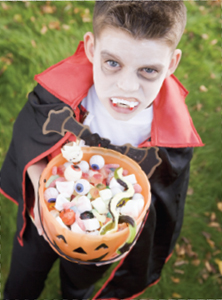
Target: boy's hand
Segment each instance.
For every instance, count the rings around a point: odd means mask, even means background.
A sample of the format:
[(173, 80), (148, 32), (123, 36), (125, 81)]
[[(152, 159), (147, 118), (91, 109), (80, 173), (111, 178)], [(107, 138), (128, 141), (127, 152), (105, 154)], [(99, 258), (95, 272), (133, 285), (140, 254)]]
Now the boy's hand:
[[(33, 211), (34, 213), (34, 222), (36, 227), (39, 234), (44, 236), (43, 233), (43, 229), (40, 221), (39, 214), (38, 201), (39, 201), (38, 197), (39, 179), (41, 175), (47, 164), (47, 160), (45, 159), (43, 159), (30, 166), (27, 170), (27, 172), (31, 181), (33, 185), (35, 198)], [(40, 215), (41, 213), (41, 208), (40, 210)]]

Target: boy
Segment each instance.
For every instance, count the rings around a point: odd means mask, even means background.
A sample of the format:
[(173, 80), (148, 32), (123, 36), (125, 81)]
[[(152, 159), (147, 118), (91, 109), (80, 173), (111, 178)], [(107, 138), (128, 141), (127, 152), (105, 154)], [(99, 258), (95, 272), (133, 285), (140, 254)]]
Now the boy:
[[(29, 100), (16, 120), (12, 142), (1, 172), (1, 192), (18, 203), (18, 231), (15, 238), (10, 272), (4, 294), (4, 299), (36, 299), (40, 294), (44, 286), (44, 282), (52, 265), (58, 257), (42, 236), (42, 229), (37, 216), (36, 201), (39, 177), (48, 160), (59, 152), (62, 145), (78, 137), (85, 140), (86, 144), (111, 148), (130, 156), (139, 163), (150, 179), (152, 196), (152, 202), (148, 218), (136, 244), (125, 258), (119, 264), (103, 288), (95, 295), (93, 299), (131, 299), (142, 293), (146, 287), (157, 282), (164, 264), (171, 254), (182, 225), (184, 203), (189, 179), (189, 164), (192, 157), (192, 147), (203, 145), (193, 125), (184, 101), (187, 92), (173, 75), (181, 59), (181, 50), (176, 48), (184, 29), (186, 21), (186, 10), (182, 1), (148, 1), (122, 2), (98, 1), (95, 6), (93, 23), (94, 34), (87, 32), (84, 37), (84, 44), (80, 44), (75, 54), (35, 77), (39, 84), (29, 96)], [(90, 296), (95, 282), (99, 280), (110, 265), (95, 266), (79, 265), (60, 258), (61, 287), (63, 299), (84, 299)], [(150, 149), (155, 149), (156, 156), (151, 160), (148, 153)], [(35, 227), (27, 214), (34, 211)], [(72, 112), (72, 118), (62, 117), (64, 111)], [(58, 118), (50, 120), (51, 112)], [(68, 125), (68, 119), (72, 119), (72, 124)]]

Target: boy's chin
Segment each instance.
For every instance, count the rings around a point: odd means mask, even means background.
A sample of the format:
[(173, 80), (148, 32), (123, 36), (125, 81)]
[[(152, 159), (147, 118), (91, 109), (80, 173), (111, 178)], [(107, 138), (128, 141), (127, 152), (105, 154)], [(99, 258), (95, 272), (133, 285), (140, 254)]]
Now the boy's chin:
[(127, 113), (112, 111), (113, 112), (109, 112), (114, 119), (116, 120), (123, 121), (127, 121), (133, 118), (136, 114), (132, 112), (128, 113)]

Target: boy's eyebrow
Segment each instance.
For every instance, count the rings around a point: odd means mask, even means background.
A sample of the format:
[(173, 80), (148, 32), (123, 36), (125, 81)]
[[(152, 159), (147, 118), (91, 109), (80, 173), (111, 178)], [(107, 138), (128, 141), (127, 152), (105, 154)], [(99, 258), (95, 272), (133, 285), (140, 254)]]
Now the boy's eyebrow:
[(103, 50), (102, 52), (101, 50), (101, 54), (103, 57), (108, 56), (112, 58), (114, 58), (118, 60), (122, 60), (118, 57), (118, 55), (113, 54), (105, 50)]
[[(104, 51), (101, 51), (101, 56), (105, 58), (106, 57), (110, 57), (108, 58), (114, 59), (120, 61), (121, 61), (121, 58), (118, 57), (118, 55), (114, 54), (111, 53), (106, 50), (102, 50)], [(156, 69), (155, 68), (160, 70), (161, 69), (165, 67), (164, 65), (158, 62), (150, 64), (149, 63), (145, 64), (144, 65), (142, 68), (152, 68)]]

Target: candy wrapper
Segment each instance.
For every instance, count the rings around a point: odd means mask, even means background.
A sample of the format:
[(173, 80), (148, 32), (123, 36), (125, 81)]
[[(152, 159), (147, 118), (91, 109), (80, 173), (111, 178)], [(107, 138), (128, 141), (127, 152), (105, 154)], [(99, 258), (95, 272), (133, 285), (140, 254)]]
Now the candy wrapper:
[(135, 243), (140, 233), (143, 223), (147, 217), (151, 200), (150, 187), (147, 177), (138, 164), (130, 158), (112, 150), (98, 147), (81, 147), (73, 142), (63, 146), (62, 153), (51, 160), (41, 175), (39, 190), (39, 213), (41, 208), (41, 221), (45, 235), (51, 247), (61, 256), (70, 261), (87, 264), (104, 264), (118, 260), (125, 256)]

